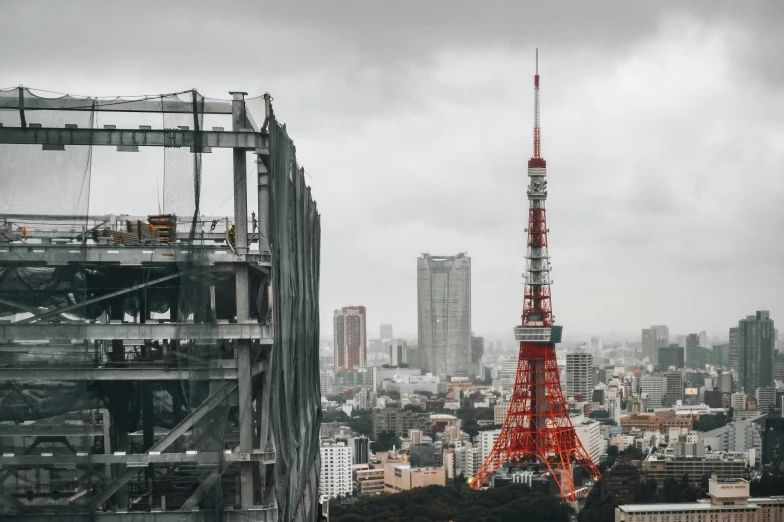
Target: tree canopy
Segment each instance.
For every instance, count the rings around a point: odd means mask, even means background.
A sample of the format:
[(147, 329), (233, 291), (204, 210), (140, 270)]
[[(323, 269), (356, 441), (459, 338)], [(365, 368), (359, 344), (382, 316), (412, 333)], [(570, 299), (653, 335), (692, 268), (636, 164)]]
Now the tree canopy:
[(456, 481), (455, 485), (447, 487), (433, 486), (392, 494), (363, 498), (352, 504), (330, 504), (330, 522), (353, 522), (361, 520), (368, 522), (434, 522), (438, 521), (469, 522), (516, 522), (523, 520), (530, 522), (569, 522), (569, 510), (555, 497), (532, 492), (527, 486), (516, 484), (480, 491), (471, 490), (465, 483)]
[(378, 434), (377, 439), (370, 444), (370, 449), (375, 453), (392, 450), (393, 446), (399, 449), (401, 447), (402, 443), (401, 439), (395, 435), (394, 431), (383, 431)]

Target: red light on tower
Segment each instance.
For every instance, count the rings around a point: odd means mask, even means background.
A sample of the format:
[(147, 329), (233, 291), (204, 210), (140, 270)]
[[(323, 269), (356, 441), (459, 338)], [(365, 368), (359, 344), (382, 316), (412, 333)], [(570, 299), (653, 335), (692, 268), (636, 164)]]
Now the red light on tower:
[(526, 281), (521, 326), (515, 327), (515, 337), (519, 344), (518, 368), (509, 408), (500, 434), (490, 453), (471, 482), (472, 489), (479, 489), (503, 463), (511, 462), (539, 461), (547, 467), (558, 484), (563, 498), (570, 502), (576, 501), (572, 467), (573, 463), (581, 464), (594, 478), (601, 475), (577, 437), (566, 407), (566, 402), (561, 389), (554, 345), (560, 342), (562, 327), (554, 324), (551, 299), (545, 201), (547, 197), (546, 162), (541, 156), (541, 142), (539, 98), (538, 49), (536, 60), (533, 154), (528, 163), (529, 183), (527, 193), (529, 204), (527, 236)]

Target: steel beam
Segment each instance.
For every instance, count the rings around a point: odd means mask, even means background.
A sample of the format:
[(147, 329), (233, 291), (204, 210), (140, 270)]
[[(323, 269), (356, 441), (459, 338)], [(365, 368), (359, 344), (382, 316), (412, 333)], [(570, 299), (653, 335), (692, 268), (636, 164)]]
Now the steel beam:
[(10, 424), (0, 423), (0, 437), (23, 437), (56, 436), (64, 437), (73, 436), (98, 437), (104, 435), (103, 425), (99, 424), (72, 425), (70, 424)]
[(49, 366), (37, 368), (0, 368), (0, 381), (25, 380), (50, 381), (140, 381), (189, 380), (237, 380), (237, 367), (233, 367), (225, 367), (180, 369), (173, 367), (165, 369), (160, 366), (156, 367), (78, 368), (71, 368), (59, 366)]
[(142, 283), (123, 289), (70, 305), (46, 311), (32, 317), (17, 321), (12, 324), (25, 324), (30, 323), (56, 315), (84, 307), (94, 303), (108, 300), (112, 298), (136, 291), (137, 290), (156, 285), (156, 284), (181, 277), (185, 273), (176, 273)]
[(47, 456), (41, 455), (13, 455), (3, 454), (0, 458), (0, 468), (59, 468), (81, 466), (115, 464), (124, 464), (130, 467), (144, 468), (149, 464), (170, 464), (191, 463), (207, 465), (216, 465), (224, 462), (229, 465), (235, 462), (260, 462), (271, 463), (275, 461), (275, 452), (241, 454), (237, 453), (203, 452), (194, 453), (120, 454), (97, 454), (75, 455), (71, 454)]
[[(159, 451), (163, 451), (191, 428), (197, 422), (228, 397), (230, 393), (237, 389), (236, 384), (226, 383), (192, 412), (174, 428), (151, 447), (147, 454)], [(137, 469), (129, 469), (124, 472), (91, 500), (88, 511), (94, 512), (115, 493), (132, 479), (140, 471)]]
[(268, 150), (268, 139), (266, 135), (245, 130), (239, 132), (227, 131), (197, 131), (179, 129), (96, 129), (26, 127), (0, 127), (0, 144), (51, 145), (76, 146), (123, 146), (229, 148), (262, 151)]
[[(42, 98), (34, 96), (24, 96), (23, 103), (24, 110), (57, 110), (80, 111), (131, 112), (170, 113), (193, 113), (192, 101), (166, 100), (159, 97), (135, 100), (111, 99), (100, 100), (96, 99), (60, 98)], [(232, 114), (231, 102), (217, 100), (209, 101), (205, 100), (199, 107), (200, 112), (207, 114)], [(0, 102), (0, 109), (20, 109), (19, 99), (15, 97), (1, 97)]]
[(274, 503), (266, 506), (255, 506), (250, 509), (228, 509), (216, 514), (214, 510), (194, 511), (187, 512), (175, 511), (161, 511), (143, 512), (139, 511), (121, 512), (65, 512), (53, 509), (49, 512), (45, 512), (34, 514), (2, 514), (2, 522), (51, 522), (55, 520), (59, 522), (217, 522), (277, 522), (277, 507)]
[(220, 339), (224, 340), (239, 339), (256, 340), (263, 344), (272, 345), (273, 340), (270, 326), (252, 322), (244, 324), (233, 323), (229, 324), (159, 323), (137, 324), (124, 323), (120, 324), (106, 323), (63, 324), (0, 324), (0, 340), (6, 339), (19, 341), (24, 340), (72, 339), (79, 340), (114, 340), (118, 339), (137, 340), (149, 339), (212, 340)]
[(59, 266), (104, 264), (126, 266), (173, 266), (184, 256), (192, 254), (192, 264), (204, 264), (212, 266), (228, 263), (247, 262), (271, 267), (271, 259), (269, 253), (240, 255), (235, 254), (225, 245), (216, 246), (174, 247), (159, 245), (130, 246), (124, 245), (32, 245), (28, 243), (15, 243), (13, 244), (0, 244), (0, 265), (29, 266)]

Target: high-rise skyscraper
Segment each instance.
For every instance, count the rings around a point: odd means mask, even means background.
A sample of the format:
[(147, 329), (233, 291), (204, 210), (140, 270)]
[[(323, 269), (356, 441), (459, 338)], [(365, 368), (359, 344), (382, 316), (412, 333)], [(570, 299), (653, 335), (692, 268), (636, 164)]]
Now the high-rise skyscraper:
[(367, 361), (366, 311), (365, 306), (349, 306), (334, 311), (333, 323), (334, 331), (334, 368), (336, 372), (343, 371), (354, 371), (364, 366)]
[(658, 349), (658, 362), (657, 366), (662, 369), (665, 370), (672, 366), (677, 369), (684, 368), (685, 359), (684, 358), (684, 348), (676, 344), (672, 344), (668, 347), (662, 347)]
[(472, 373), (472, 377), (478, 377), (483, 378), (483, 367), (481, 363), (481, 360), (484, 353), (484, 337), (471, 336), (471, 353)]
[(602, 337), (592, 336), (590, 339), (590, 352), (594, 359), (600, 364), (603, 357), (603, 346)]
[(389, 339), (389, 350), (390, 366), (398, 366), (402, 363), (408, 364), (407, 353), (408, 347), (406, 341), (399, 339)]
[(590, 401), (592, 397), (592, 393), (594, 385), (593, 378), (593, 355), (579, 348), (572, 352), (566, 354), (566, 383), (567, 399), (577, 397), (581, 400), (586, 401)]
[(392, 339), (393, 337), (393, 328), (391, 324), (381, 324), (380, 327), (380, 339)]
[(652, 325), (650, 329), (642, 329), (642, 338), (643, 356), (647, 356), (654, 365), (658, 363), (658, 348), (663, 347), (667, 347), (669, 344), (669, 331), (667, 325)]
[(738, 380), (739, 386), (748, 394), (754, 394), (757, 388), (771, 386), (773, 382), (773, 361), (775, 337), (774, 328), (774, 321), (770, 318), (769, 311), (757, 311), (755, 315), (739, 321), (737, 328), (730, 329), (730, 349), (731, 365), (734, 356), (737, 366)]
[(462, 253), (455, 256), (432, 256), (424, 253), (417, 261), (418, 286), (418, 344), (426, 358), (427, 369), (442, 378), (449, 376), (470, 376), (471, 370), (471, 266), (470, 257)]

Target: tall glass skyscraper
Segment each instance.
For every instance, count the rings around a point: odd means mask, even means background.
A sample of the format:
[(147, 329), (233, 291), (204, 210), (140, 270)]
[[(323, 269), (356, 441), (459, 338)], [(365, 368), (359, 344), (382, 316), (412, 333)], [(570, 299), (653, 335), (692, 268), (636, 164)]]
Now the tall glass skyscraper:
[(739, 385), (747, 395), (754, 394), (757, 388), (773, 385), (773, 364), (775, 337), (775, 327), (768, 311), (757, 311), (755, 315), (749, 316), (739, 322), (738, 327), (730, 329), (730, 354), (731, 366), (737, 371)]
[(467, 255), (461, 253), (455, 256), (432, 256), (424, 253), (417, 261), (418, 285), (418, 344), (426, 359), (427, 370), (440, 377), (455, 376), (471, 377), (471, 260)]

